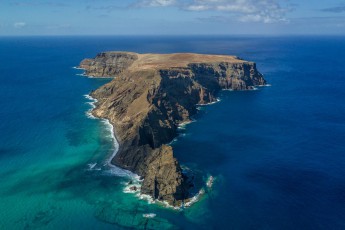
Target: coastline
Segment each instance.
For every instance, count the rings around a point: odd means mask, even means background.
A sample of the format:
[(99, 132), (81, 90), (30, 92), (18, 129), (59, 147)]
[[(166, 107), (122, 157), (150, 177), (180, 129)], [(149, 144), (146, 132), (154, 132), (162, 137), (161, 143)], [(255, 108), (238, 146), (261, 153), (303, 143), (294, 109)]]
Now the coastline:
[[(89, 92), (89, 94), (82, 95), (90, 102), (85, 102), (91, 106), (91, 108), (85, 112), (86, 116), (90, 119), (96, 119), (101, 121), (108, 129), (110, 131), (114, 149), (111, 155), (106, 159), (104, 164), (103, 165), (103, 166), (107, 166), (111, 169), (108, 170), (109, 174), (118, 176), (123, 177), (128, 177), (132, 180), (136, 180), (139, 181), (140, 176), (130, 171), (116, 166), (111, 163), (112, 160), (116, 155), (119, 149), (119, 143), (117, 139), (114, 131), (114, 127), (109, 120), (110, 119), (103, 118), (99, 118), (93, 115), (92, 112), (97, 106), (95, 105), (98, 101), (97, 99), (92, 97)], [(111, 77), (98, 77), (90, 76), (85, 74), (85, 68), (77, 67), (76, 66), (71, 68), (78, 70), (83, 70), (84, 72), (80, 74), (76, 74), (77, 76), (81, 76), (89, 78), (105, 78), (114, 79)], [(93, 169), (95, 165), (91, 164), (88, 165), (93, 165), (93, 167), (88, 168)]]
[[(96, 105), (95, 104), (99, 101), (95, 98), (93, 98), (90, 94), (89, 94), (82, 95), (90, 102), (85, 102), (90, 105), (91, 107), (90, 109), (86, 111), (86, 116), (90, 119), (97, 119), (104, 123), (108, 128), (111, 134), (111, 138), (113, 143), (114, 150), (110, 157), (106, 159), (105, 164), (102, 165), (104, 166), (108, 166), (110, 169), (110, 173), (112, 173), (113, 175), (113, 171), (121, 172), (125, 172), (124, 174), (116, 173), (114, 173), (115, 175), (122, 176), (127, 176), (131, 178), (139, 178), (139, 176), (127, 170), (123, 169), (120, 168), (112, 164), (111, 165), (111, 161), (115, 156), (119, 149), (119, 144), (115, 135), (114, 131), (114, 127), (110, 122), (108, 119), (102, 118), (98, 118), (93, 115), (92, 112), (96, 107)], [(94, 78), (96, 77), (85, 75), (85, 68), (77, 67), (76, 66), (71, 68), (78, 70), (83, 70), (84, 72), (81, 74), (76, 74), (76, 75), (90, 78)]]
[(108, 119), (102, 118), (98, 118), (93, 115), (92, 114), (93, 109), (96, 108), (95, 102), (96, 104), (98, 100), (94, 98), (91, 95), (87, 94), (83, 95), (85, 99), (92, 101), (90, 102), (86, 102), (92, 107), (86, 112), (86, 116), (90, 119), (95, 119), (99, 120), (107, 127), (111, 134), (110, 136), (112, 140), (114, 149), (110, 157), (106, 158), (105, 162), (102, 166), (107, 166), (111, 169), (108, 170), (110, 174), (123, 177), (128, 177), (133, 180), (134, 179), (138, 179), (139, 177), (138, 175), (134, 173), (111, 164), (111, 161), (115, 156), (118, 151), (119, 147), (119, 144), (115, 135), (113, 126)]
[[(141, 182), (144, 180), (140, 180), (140, 176), (128, 170), (123, 169), (112, 164), (111, 161), (117, 153), (119, 148), (119, 144), (116, 137), (113, 126), (108, 119), (95, 117), (92, 112), (96, 107), (95, 103), (99, 102), (89, 94), (84, 94), (84, 98), (91, 101), (86, 103), (92, 107), (86, 112), (86, 116), (90, 119), (97, 119), (104, 123), (109, 130), (111, 134), (111, 138), (113, 143), (114, 151), (110, 157), (106, 158), (104, 166), (108, 166), (110, 169), (110, 174), (113, 175), (123, 177), (127, 177), (130, 179), (130, 183), (124, 183), (123, 193), (131, 193), (136, 195), (134, 196), (141, 200), (146, 200), (150, 204), (156, 204), (172, 209), (181, 211), (184, 208), (188, 208), (200, 200), (205, 193), (205, 189), (203, 187), (199, 189), (199, 191), (185, 203), (178, 206), (171, 205), (166, 201), (161, 201), (153, 198), (151, 195), (141, 194)], [(192, 120), (181, 123), (178, 128), (181, 129), (185, 129), (185, 125), (186, 126), (191, 123), (196, 122), (196, 120)], [(95, 164), (88, 163), (91, 171), (94, 168)], [(208, 186), (208, 178), (204, 185), (210, 189), (213, 186)], [(132, 186), (136, 186), (136, 190), (131, 190)], [(173, 141), (176, 141), (177, 136)], [(214, 103), (204, 104), (207, 105)], [(221, 100), (217, 100), (215, 103)], [(213, 178), (210, 175), (209, 178)]]
[(93, 78), (108, 79), (113, 79), (113, 77), (100, 77), (89, 75), (86, 74), (86, 72), (85, 68), (77, 67), (76, 66), (71, 68), (78, 70), (82, 70), (85, 72), (78, 74), (75, 75), (89, 78)]
[[(92, 92), (89, 96), (99, 101), (93, 100), (93, 108), (87, 113), (101, 119), (106, 118), (105, 122), (107, 126), (111, 128), (115, 150), (107, 164), (121, 167), (136, 173), (142, 179), (140, 195), (176, 207), (190, 206), (204, 191), (194, 191), (206, 185), (199, 184), (197, 188), (192, 190), (193, 184), (183, 172), (180, 165), (174, 156), (171, 144), (178, 136), (178, 129), (183, 129), (187, 123), (192, 122), (191, 118), (201, 106), (215, 104), (221, 100), (217, 97), (218, 91), (226, 89), (241, 90), (257, 90), (256, 85), (266, 84), (262, 74), (257, 71), (255, 63), (241, 60), (229, 55), (211, 55), (187, 53), (161, 54), (143, 54), (113, 51), (100, 53), (93, 59), (83, 59), (78, 67), (86, 72), (82, 76), (93, 75), (92, 78), (115, 77), (112, 81)], [(116, 127), (117, 137), (114, 133), (114, 127)], [(138, 190), (134, 185), (131, 190)], [(108, 65), (103, 63), (113, 63)]]
[[(345, 107), (341, 106), (341, 98), (345, 97), (345, 69), (342, 65), (345, 61), (345, 56), (339, 55), (345, 47), (345, 40), (338, 36), (288, 36), (215, 35), (211, 36), (16, 36), (1, 39), (3, 51), (2, 56), (2, 108), (1, 169), (1, 196), (0, 229), (124, 229), (234, 229), (266, 228), (271, 229), (345, 229), (345, 213), (344, 160), (345, 144), (342, 139), (345, 135)], [(90, 93), (115, 79), (99, 79), (80, 75), (84, 70), (71, 68), (78, 65), (81, 58), (95, 56), (97, 51), (114, 49), (166, 53), (186, 51), (236, 54), (245, 59), (254, 61), (270, 85), (257, 86), (258, 91), (219, 91), (220, 103), (196, 107), (198, 114), (193, 116), (194, 122), (177, 131), (179, 135), (176, 142), (171, 145), (184, 173), (189, 173), (196, 178), (192, 197), (206, 181), (210, 173), (216, 179), (210, 192), (205, 185), (205, 193), (190, 207), (177, 211), (158, 203), (149, 204), (132, 193), (127, 194), (123, 190), (131, 179), (112, 174), (106, 162), (114, 152), (109, 124), (99, 118), (88, 118), (86, 114), (91, 107), (91, 101), (84, 98), (83, 94), (89, 94), (98, 99), (97, 106), (101, 106), (106, 95)], [(118, 121), (110, 116), (106, 116), (114, 125), (114, 131), (121, 147), (115, 158), (119, 157), (122, 146), (120, 133), (117, 128)], [(16, 33), (25, 33), (35, 25), (29, 24)], [(230, 26), (217, 22), (225, 31)], [(161, 8), (149, 8), (157, 13)], [(106, 101), (114, 101), (110, 94)], [(178, 94), (181, 99), (189, 97)], [(103, 18), (97, 22), (111, 19)], [(325, 14), (319, 11), (314, 14)]]

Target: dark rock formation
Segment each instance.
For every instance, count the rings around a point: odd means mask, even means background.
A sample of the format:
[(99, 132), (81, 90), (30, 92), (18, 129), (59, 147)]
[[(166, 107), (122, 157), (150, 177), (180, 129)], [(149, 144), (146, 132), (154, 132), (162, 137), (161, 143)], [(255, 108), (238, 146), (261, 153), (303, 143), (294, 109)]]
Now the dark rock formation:
[(99, 54), (93, 59), (85, 59), (80, 63), (80, 67), (86, 70), (85, 74), (89, 76), (102, 77), (107, 77), (112, 76), (115, 74), (119, 74), (125, 70), (137, 59), (137, 55), (135, 53), (123, 52), (104, 52)]
[(80, 67), (84, 68), (87, 75), (103, 77), (116, 77), (111, 82), (92, 92), (91, 96), (98, 100), (97, 106), (92, 113), (97, 117), (108, 119), (114, 126), (114, 130), (120, 146), (116, 156), (112, 159), (112, 163), (120, 167), (133, 171), (144, 178), (141, 192), (150, 195), (156, 199), (168, 201), (171, 205), (179, 205), (190, 197), (188, 190), (191, 186), (182, 171), (179, 164), (173, 155), (173, 148), (165, 144), (172, 141), (177, 135), (177, 125), (190, 120), (191, 116), (196, 114), (196, 104), (205, 104), (216, 101), (216, 95), (222, 89), (244, 90), (251, 89), (257, 85), (262, 85), (266, 83), (262, 75), (257, 71), (255, 63), (241, 60), (233, 56), (188, 54), (140, 54), (121, 52), (111, 52), (98, 54), (95, 59), (86, 59), (81, 62)]

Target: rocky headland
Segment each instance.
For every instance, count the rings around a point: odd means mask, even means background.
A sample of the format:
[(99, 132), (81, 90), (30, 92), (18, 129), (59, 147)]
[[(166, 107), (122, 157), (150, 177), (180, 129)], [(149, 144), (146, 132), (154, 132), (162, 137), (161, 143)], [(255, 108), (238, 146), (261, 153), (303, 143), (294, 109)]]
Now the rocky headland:
[(131, 171), (139, 175), (143, 178), (141, 193), (149, 195), (158, 200), (165, 201), (174, 206), (178, 206), (190, 199), (190, 180), (184, 175), (178, 162), (174, 156), (172, 147), (168, 145), (177, 135), (178, 125), (190, 121), (191, 117), (197, 112), (197, 105), (215, 102), (218, 92), (223, 89), (240, 90), (249, 90), (258, 85), (265, 85), (266, 81), (261, 74), (257, 71), (255, 63), (242, 60), (234, 56), (216, 55), (207, 55), (187, 53), (165, 54), (142, 54), (127, 52), (106, 52), (98, 54), (94, 59), (84, 59), (80, 64), (80, 68), (85, 69), (85, 75), (99, 77), (115, 77), (112, 81), (92, 92), (91, 96), (97, 100), (96, 107), (91, 113), (95, 116), (101, 118), (108, 119), (114, 127), (114, 131), (119, 144), (119, 149), (112, 161), (114, 165)]

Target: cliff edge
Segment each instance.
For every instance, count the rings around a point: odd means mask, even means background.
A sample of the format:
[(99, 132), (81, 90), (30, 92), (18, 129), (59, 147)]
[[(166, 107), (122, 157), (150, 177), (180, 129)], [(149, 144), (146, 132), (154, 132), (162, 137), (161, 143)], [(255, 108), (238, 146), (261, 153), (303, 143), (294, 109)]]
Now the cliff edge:
[(113, 124), (115, 134), (120, 146), (118, 152), (112, 160), (113, 164), (136, 173), (143, 178), (141, 193), (150, 195), (155, 199), (167, 201), (171, 205), (177, 206), (190, 198), (189, 189), (191, 185), (174, 156), (172, 146), (166, 145), (176, 137), (178, 124), (190, 121), (190, 117), (197, 112), (196, 108), (197, 104), (206, 104), (216, 101), (217, 94), (221, 89), (244, 90), (252, 89), (257, 85), (265, 85), (266, 82), (261, 74), (257, 71), (255, 63), (242, 60), (234, 56), (216, 55), (207, 55), (187, 53), (165, 54), (140, 54), (128, 52), (105, 52), (99, 54), (93, 59), (85, 59), (80, 63), (80, 67), (85, 69), (85, 75), (100, 77), (115, 77), (112, 81), (92, 92), (91, 96), (98, 100), (96, 107), (92, 112), (94, 116), (107, 119)]

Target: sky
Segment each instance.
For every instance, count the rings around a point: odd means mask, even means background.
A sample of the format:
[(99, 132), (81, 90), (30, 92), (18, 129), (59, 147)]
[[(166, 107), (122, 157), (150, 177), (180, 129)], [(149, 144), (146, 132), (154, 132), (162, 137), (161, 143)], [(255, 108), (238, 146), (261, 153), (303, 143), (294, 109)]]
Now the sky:
[(0, 0), (0, 36), (51, 35), (312, 35), (316, 34), (323, 35), (345, 35), (345, 0), (82, 0)]

